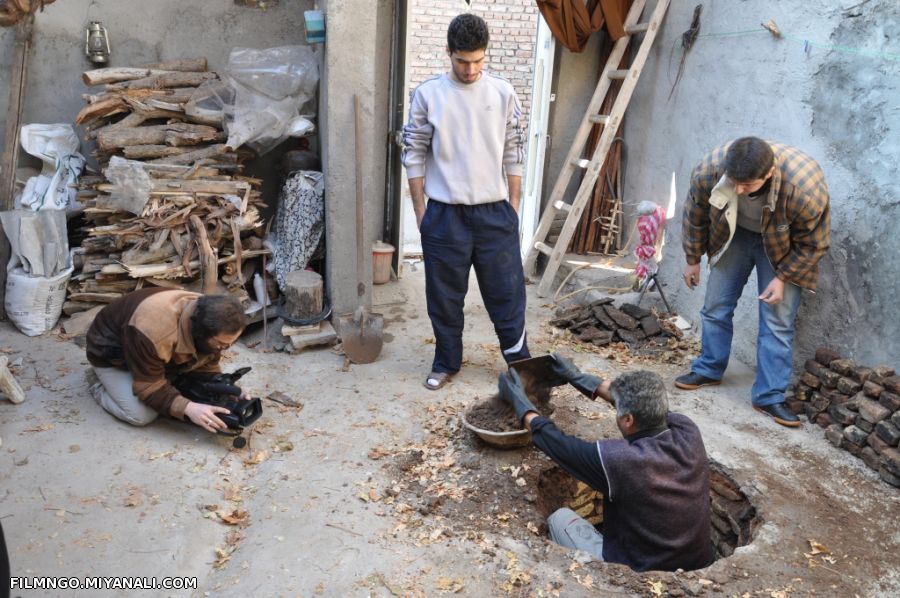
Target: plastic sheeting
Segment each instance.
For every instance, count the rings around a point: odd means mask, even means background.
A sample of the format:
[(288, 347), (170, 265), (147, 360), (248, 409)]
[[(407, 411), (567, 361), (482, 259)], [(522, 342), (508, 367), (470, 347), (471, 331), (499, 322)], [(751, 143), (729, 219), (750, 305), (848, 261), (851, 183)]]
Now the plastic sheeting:
[(224, 81), (212, 81), (201, 86), (186, 107), (187, 114), (223, 117), (228, 138), (226, 145), (233, 150), (246, 144), (262, 156), (290, 136), (302, 136), (312, 132), (315, 125), (305, 116), (300, 115), (300, 109), (315, 96), (319, 80), (317, 60), (313, 51), (309, 46), (284, 46), (264, 50), (236, 48), (230, 53)]

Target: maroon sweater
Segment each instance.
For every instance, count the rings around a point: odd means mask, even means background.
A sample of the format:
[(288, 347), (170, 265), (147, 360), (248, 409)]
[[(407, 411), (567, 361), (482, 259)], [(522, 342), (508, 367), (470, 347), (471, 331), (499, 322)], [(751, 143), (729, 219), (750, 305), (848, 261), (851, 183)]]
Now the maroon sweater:
[(565, 470), (604, 495), (603, 555), (604, 561), (625, 564), (637, 571), (658, 570), (695, 570), (712, 564), (713, 556), (710, 534), (710, 508), (708, 460), (699, 430), (687, 416), (669, 412), (666, 427), (638, 434), (629, 439), (603, 440), (588, 442), (564, 434), (546, 417), (532, 419), (533, 442)]
[(161, 288), (151, 288), (132, 292), (106, 306), (98, 313), (87, 334), (87, 358), (94, 367), (113, 367), (130, 371), (133, 377), (133, 392), (143, 402), (160, 413), (183, 420), (185, 409), (190, 401), (181, 395), (169, 382), (176, 375), (188, 372), (220, 372), (220, 354), (199, 354), (194, 345), (190, 327), (190, 319), (200, 294)]

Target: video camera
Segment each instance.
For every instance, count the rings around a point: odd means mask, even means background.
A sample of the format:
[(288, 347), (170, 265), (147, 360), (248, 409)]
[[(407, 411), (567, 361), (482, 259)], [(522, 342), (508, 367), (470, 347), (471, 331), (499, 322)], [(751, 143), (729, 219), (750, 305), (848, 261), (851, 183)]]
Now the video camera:
[(243, 391), (234, 383), (253, 368), (243, 367), (231, 373), (205, 374), (185, 374), (178, 376), (172, 381), (172, 385), (185, 397), (192, 401), (226, 408), (230, 412), (216, 414), (227, 426), (232, 435), (240, 434), (244, 427), (248, 427), (260, 418), (262, 414), (262, 404), (259, 398), (244, 400), (240, 398)]

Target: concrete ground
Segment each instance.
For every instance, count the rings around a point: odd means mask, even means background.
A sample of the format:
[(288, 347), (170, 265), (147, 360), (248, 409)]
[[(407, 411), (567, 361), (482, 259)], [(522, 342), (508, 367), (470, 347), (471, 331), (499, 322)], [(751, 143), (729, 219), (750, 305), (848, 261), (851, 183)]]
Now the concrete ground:
[[(601, 564), (554, 546), (535, 528), (513, 525), (517, 520), (535, 521), (533, 477), (519, 474), (523, 464), (548, 463), (531, 448), (506, 451), (488, 449), (459, 424), (459, 413), (479, 396), (491, 395), (503, 365), (474, 282), (466, 312), (466, 360), (462, 373), (440, 392), (427, 391), (421, 384), (432, 360), (432, 333), (425, 309), (421, 265), (413, 265), (401, 281), (377, 288), (376, 307), (385, 317), (385, 346), (376, 364), (345, 367), (343, 356), (328, 348), (290, 356), (237, 345), (227, 359), (226, 370), (253, 365), (242, 386), (261, 398), (277, 391), (303, 404), (302, 409), (265, 401), (266, 411), (244, 450), (230, 451), (230, 442), (179, 422), (160, 421), (145, 428), (131, 428), (108, 415), (88, 396), (84, 352), (71, 340), (52, 334), (30, 339), (0, 322), (0, 352), (7, 354), (28, 397), (21, 406), (0, 401), (0, 512), (14, 576), (196, 577), (196, 590), (117, 591), (13, 590), (12, 596), (237, 596), (434, 596), (453, 593), (475, 596), (625, 596), (629, 595), (848, 596), (895, 596), (900, 594), (900, 492), (884, 484), (860, 461), (828, 444), (816, 425), (792, 431), (774, 425), (750, 409), (751, 369), (733, 363), (722, 386), (693, 393), (671, 390), (672, 409), (690, 415), (702, 429), (709, 455), (727, 467), (764, 519), (752, 543), (700, 572), (635, 574), (619, 566)], [(685, 365), (642, 361), (613, 350), (586, 351), (546, 325), (553, 308), (529, 287), (528, 327), (532, 353), (567, 350), (583, 368), (608, 376), (632, 367), (651, 367), (670, 381)], [(563, 391), (556, 397), (557, 416), (582, 435), (599, 434), (609, 410)], [(506, 483), (523, 494), (497, 494)]]

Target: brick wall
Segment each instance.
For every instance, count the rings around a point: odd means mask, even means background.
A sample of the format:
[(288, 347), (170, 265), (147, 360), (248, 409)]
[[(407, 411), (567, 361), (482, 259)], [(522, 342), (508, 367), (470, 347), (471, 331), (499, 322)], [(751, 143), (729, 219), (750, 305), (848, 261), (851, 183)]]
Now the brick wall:
[[(523, 108), (523, 125), (527, 127), (527, 119), (530, 106), (534, 50), (538, 11), (534, 0), (472, 0), (471, 11), (487, 21), (491, 36), (485, 68), (506, 78), (515, 87)], [(448, 71), (449, 61), (446, 52), (446, 35), (447, 27), (454, 16), (466, 11), (466, 4), (461, 0), (413, 0), (410, 5), (410, 39), (407, 55), (409, 61), (410, 93), (420, 83), (429, 77)]]

